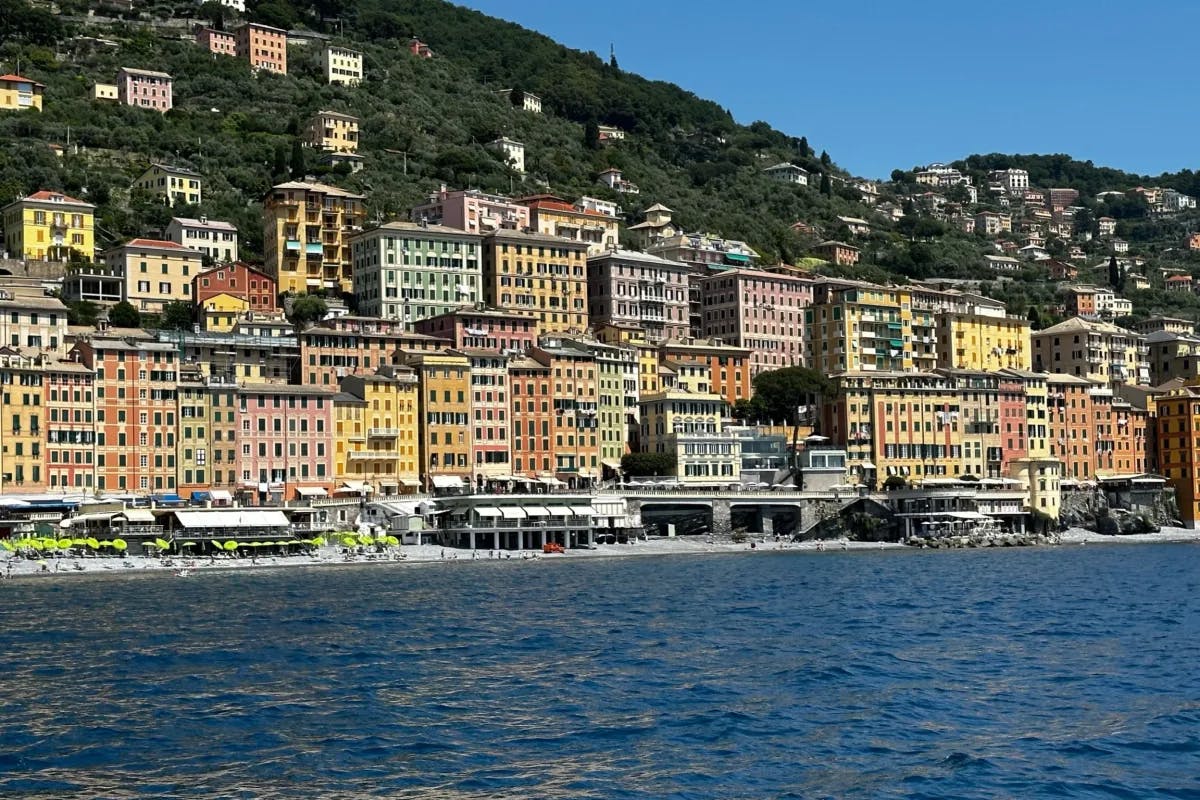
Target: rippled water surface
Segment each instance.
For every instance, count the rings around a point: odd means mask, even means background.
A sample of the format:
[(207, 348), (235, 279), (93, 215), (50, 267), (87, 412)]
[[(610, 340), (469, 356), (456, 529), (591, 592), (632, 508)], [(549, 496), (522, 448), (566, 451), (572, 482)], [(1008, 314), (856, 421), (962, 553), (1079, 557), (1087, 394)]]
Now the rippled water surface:
[(0, 797), (306, 797), (495, 798), (1200, 797), (1200, 545), (1002, 551), (832, 553), (453, 564), (170, 575), (79, 577), (0, 582)]

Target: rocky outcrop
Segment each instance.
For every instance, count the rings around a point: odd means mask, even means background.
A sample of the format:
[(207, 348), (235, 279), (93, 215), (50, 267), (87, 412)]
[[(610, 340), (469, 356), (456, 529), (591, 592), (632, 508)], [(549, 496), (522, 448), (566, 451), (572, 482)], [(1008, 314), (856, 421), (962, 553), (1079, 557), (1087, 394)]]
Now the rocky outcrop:
[(911, 536), (903, 543), (913, 547), (937, 549), (1003, 547), (1018, 547), (1057, 544), (1059, 539), (1056, 534), (1044, 535), (1032, 532), (1018, 533), (995, 533), (990, 532), (950, 536), (932, 537)]

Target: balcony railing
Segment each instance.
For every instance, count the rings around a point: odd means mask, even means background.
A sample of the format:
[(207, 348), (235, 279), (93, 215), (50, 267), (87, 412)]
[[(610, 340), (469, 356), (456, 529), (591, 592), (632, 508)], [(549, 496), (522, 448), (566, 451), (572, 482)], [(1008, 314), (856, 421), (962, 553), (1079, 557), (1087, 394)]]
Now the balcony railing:
[(368, 429), (368, 437), (387, 438), (394, 438), (400, 435), (400, 429), (389, 427), (373, 427)]
[(350, 460), (397, 459), (400, 457), (400, 452), (395, 450), (366, 450), (362, 451), (352, 451), (348, 453)]

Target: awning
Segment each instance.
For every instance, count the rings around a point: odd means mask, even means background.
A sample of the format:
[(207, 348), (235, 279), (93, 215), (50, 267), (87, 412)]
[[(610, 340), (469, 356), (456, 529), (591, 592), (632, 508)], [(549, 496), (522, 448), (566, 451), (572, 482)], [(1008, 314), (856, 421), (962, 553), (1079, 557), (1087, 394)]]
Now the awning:
[(134, 509), (126, 509), (118, 515), (124, 517), (128, 522), (141, 523), (154, 523), (156, 520), (155, 516), (150, 510), (133, 508)]
[(603, 460), (601, 462), (604, 466), (614, 470), (621, 470), (621, 465), (620, 461), (614, 460)]
[(744, 264), (749, 262), (750, 260), (749, 256), (737, 253), (726, 252), (725, 255), (726, 260), (735, 263)]
[(101, 513), (95, 513), (78, 515), (69, 519), (65, 520), (73, 525), (104, 521), (109, 521), (117, 512), (103, 512)]
[(193, 491), (191, 494), (191, 501), (196, 502), (203, 502), (211, 500), (211, 493), (207, 491)]
[(595, 509), (590, 506), (580, 506), (572, 505), (570, 508), (574, 515), (581, 516), (592, 516), (596, 514)]
[(399, 478), (398, 480), (400, 485), (407, 487), (414, 488), (419, 488), (421, 484), (419, 480), (406, 478)]
[(564, 482), (556, 478), (540, 478), (540, 482), (546, 485), (553, 486), (562, 486), (566, 484)]
[(502, 507), (498, 510), (501, 512), (501, 516), (506, 519), (521, 519), (526, 518), (527, 514), (523, 509), (515, 507)]
[(872, 463), (868, 461), (869, 462), (862, 462), (859, 466), (864, 470), (875, 470), (876, 466)]
[(495, 507), (478, 507), (473, 510), (479, 517), (492, 518), (501, 517), (501, 510)]
[(529, 517), (546, 517), (551, 515), (551, 513), (546, 507), (538, 506), (523, 506), (522, 509), (526, 512)]
[(182, 498), (178, 494), (172, 493), (166, 493), (168, 494), (155, 495), (151, 497), (155, 502), (164, 503), (177, 503), (182, 502)]
[(441, 489), (460, 488), (464, 485), (463, 478), (459, 476), (449, 475), (436, 475), (432, 477), (433, 487)]
[(301, 497), (320, 497), (327, 496), (327, 491), (322, 487), (298, 487), (296, 491)]
[(362, 493), (370, 490), (370, 488), (365, 482), (357, 481), (345, 481), (341, 487), (337, 491), (339, 492)]
[(228, 502), (232, 501), (232, 496), (230, 492), (223, 490), (212, 490), (210, 494), (213, 501), (221, 501)]
[(565, 517), (573, 515), (572, 508), (565, 506), (550, 506), (546, 508), (552, 516), (561, 516)]
[(284, 512), (289, 515), (311, 515), (320, 513), (320, 509), (304, 507), (300, 507), (296, 508), (289, 508)]

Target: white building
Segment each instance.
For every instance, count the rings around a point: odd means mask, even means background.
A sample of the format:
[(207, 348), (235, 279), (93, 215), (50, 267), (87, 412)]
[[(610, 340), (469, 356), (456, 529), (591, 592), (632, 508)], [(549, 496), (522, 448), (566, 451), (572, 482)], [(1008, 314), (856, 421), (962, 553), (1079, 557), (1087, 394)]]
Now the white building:
[(239, 12), (244, 13), (246, 9), (245, 6), (245, 0), (220, 0), (220, 4), (225, 7), (233, 9)]
[(989, 173), (989, 181), (1003, 187), (1008, 195), (1023, 198), (1025, 190), (1030, 187), (1028, 171), (1014, 168), (1003, 170), (995, 170)]
[(217, 263), (231, 263), (238, 261), (238, 231), (234, 225), (226, 221), (214, 220), (203, 217), (196, 219), (175, 217), (166, 228), (166, 239), (183, 247), (203, 253)]
[(598, 179), (601, 183), (618, 192), (626, 194), (636, 194), (640, 193), (639, 187), (632, 182), (624, 179), (622, 171), (616, 168), (608, 168), (600, 173)]
[[(522, 93), (522, 98), (521, 109), (533, 113), (542, 113), (542, 102), (541, 97), (526, 91)], [(502, 99), (511, 102), (512, 94), (512, 89), (502, 89), (494, 93)]]
[(323, 60), (327, 83), (332, 84), (339, 84), (347, 86), (357, 86), (363, 80), (363, 55), (357, 51), (333, 45), (327, 45), (324, 51)]
[(525, 147), (523, 143), (505, 137), (501, 137), (486, 144), (485, 147), (501, 154), (504, 160), (508, 164), (516, 171), (521, 173), (525, 173)]
[(782, 162), (766, 168), (762, 171), (774, 179), (783, 182), (792, 183), (798, 185), (807, 186), (809, 182), (808, 171), (796, 165), (786, 162)]

